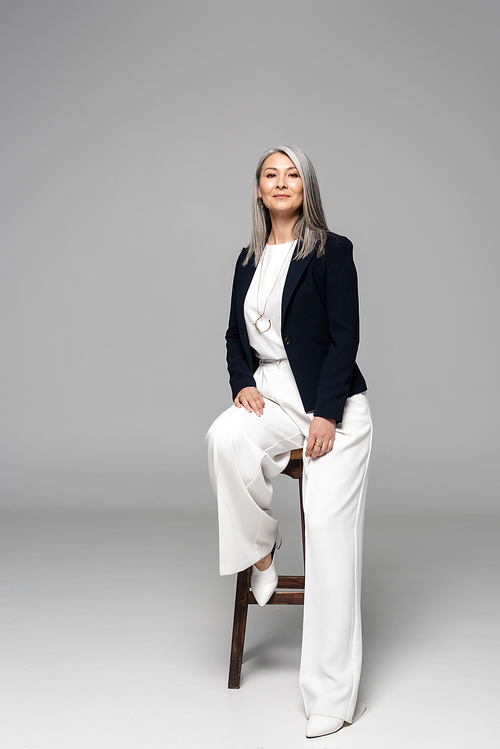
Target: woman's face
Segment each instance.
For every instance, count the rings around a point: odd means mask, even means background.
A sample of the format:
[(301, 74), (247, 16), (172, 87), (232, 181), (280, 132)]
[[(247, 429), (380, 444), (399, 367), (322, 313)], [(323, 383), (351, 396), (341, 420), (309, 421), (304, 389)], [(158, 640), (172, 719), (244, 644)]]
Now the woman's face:
[(300, 214), (303, 201), (303, 190), (302, 181), (295, 166), (289, 157), (283, 153), (277, 152), (268, 157), (263, 163), (259, 183), (258, 193), (271, 214), (292, 217)]

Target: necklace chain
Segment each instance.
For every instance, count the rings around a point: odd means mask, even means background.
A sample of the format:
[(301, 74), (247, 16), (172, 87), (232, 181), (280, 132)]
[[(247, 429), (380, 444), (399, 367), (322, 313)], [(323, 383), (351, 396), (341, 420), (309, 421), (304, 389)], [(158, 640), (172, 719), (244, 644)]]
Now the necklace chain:
[(267, 304), (280, 276), (286, 261), (295, 242), (292, 242), (290, 247), (286, 254), (277, 276), (266, 300), (264, 306), (262, 313), (260, 313), (258, 301), (264, 260), (268, 245), (266, 244), (260, 263), (260, 267), (257, 291), (256, 302), (257, 311), (259, 314), (257, 318), (253, 323), (259, 333), (265, 333), (269, 331), (271, 327), (271, 320), (268, 319), (269, 325), (265, 330), (261, 330), (258, 325), (259, 321), (263, 319), (267, 306)]

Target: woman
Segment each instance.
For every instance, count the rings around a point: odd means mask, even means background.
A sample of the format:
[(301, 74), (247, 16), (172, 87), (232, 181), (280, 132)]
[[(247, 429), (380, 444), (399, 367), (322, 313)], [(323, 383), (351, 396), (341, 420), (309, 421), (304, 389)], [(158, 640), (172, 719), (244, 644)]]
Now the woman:
[(372, 427), (364, 379), (355, 362), (359, 336), (357, 282), (350, 240), (327, 231), (315, 170), (306, 155), (297, 147), (283, 146), (265, 152), (257, 164), (254, 192), (252, 240), (236, 263), (227, 340), (227, 359), (234, 404), (215, 421), (207, 436), (211, 481), (219, 503), (220, 573), (231, 574), (252, 566), (251, 585), (258, 604), (265, 605), (277, 586), (276, 550), (281, 544), (277, 523), (269, 509), (272, 496), (271, 478), (282, 472), (293, 449), (304, 447), (303, 495), (306, 529), (304, 624), (300, 679), (307, 717), (306, 737), (331, 734), (358, 717), (365, 707), (356, 704), (361, 666), (360, 590), (363, 520)]

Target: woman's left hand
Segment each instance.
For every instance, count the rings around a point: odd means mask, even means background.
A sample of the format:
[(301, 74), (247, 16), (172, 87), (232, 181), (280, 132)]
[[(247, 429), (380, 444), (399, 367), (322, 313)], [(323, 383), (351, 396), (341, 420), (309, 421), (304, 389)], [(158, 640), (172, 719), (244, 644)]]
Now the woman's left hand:
[(335, 420), (315, 416), (312, 421), (310, 426), (306, 451), (306, 457), (310, 457), (314, 459), (322, 456), (328, 453), (332, 450), (335, 438), (336, 424)]

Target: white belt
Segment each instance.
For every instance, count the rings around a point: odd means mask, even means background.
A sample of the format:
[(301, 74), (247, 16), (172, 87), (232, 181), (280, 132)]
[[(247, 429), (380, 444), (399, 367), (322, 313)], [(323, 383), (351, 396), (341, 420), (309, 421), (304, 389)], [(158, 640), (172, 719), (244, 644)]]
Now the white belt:
[(259, 359), (259, 365), (273, 364), (277, 364), (288, 361), (287, 357), (280, 359)]

